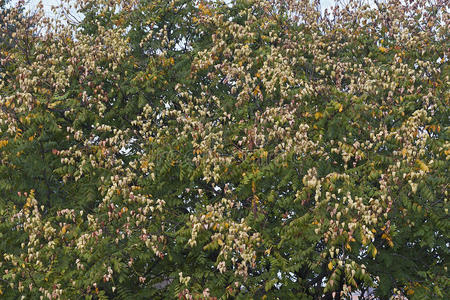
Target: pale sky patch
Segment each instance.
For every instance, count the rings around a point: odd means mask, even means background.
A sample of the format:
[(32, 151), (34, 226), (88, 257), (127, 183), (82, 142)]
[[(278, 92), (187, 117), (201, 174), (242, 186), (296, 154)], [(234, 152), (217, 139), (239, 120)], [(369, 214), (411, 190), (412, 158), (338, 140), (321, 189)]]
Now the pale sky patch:
[[(47, 14), (52, 15), (51, 9), (52, 5), (55, 6), (61, 3), (61, 1), (59, 0), (42, 0), (42, 2), (44, 6), (44, 10), (45, 10)], [(335, 1), (333, 0), (323, 0), (321, 1), (322, 5), (322, 9), (329, 7), (335, 3)], [(39, 0), (28, 0), (27, 8), (27, 9), (31, 9), (35, 8)]]

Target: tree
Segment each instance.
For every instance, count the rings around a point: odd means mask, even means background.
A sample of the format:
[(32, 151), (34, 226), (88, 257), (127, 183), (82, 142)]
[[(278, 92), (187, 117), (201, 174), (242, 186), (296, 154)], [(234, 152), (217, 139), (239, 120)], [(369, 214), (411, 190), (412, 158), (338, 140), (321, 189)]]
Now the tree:
[[(17, 43), (2, 61), (0, 96), (0, 212), (1, 226), (0, 291), (3, 297), (92, 298), (239, 298), (322, 299), (345, 298), (358, 291), (363, 297), (423, 299), (444, 298), (449, 291), (448, 266), (448, 105), (448, 14), (443, 2), (421, 1), (366, 4), (354, 0), (321, 13), (318, 2), (269, 0), (203, 1), (116, 1), (88, 0), (77, 2), (77, 9), (85, 18), (78, 23), (51, 22), (42, 12), (35, 13), (31, 28), (23, 21), (15, 21)], [(19, 20), (17, 7), (8, 12), (9, 20)]]
[(8, 5), (10, 1), (8, 0), (0, 0), (0, 25), (2, 34), (0, 37), (0, 45), (2, 46), (1, 50), (3, 55), (7, 54), (7, 51), (11, 48), (13, 41), (12, 35), (14, 31), (14, 26), (13, 28), (5, 18), (7, 17), (8, 13)]

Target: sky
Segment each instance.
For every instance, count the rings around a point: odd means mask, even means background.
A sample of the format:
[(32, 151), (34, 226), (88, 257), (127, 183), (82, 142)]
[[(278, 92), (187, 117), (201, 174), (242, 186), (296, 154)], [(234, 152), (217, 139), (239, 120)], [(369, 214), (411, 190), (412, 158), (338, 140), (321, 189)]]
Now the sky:
[[(44, 7), (45, 10), (49, 12), (50, 12), (51, 6), (53, 5), (57, 5), (61, 2), (58, 0), (42, 0)], [(39, 0), (28, 0), (29, 2), (28, 6), (31, 7), (35, 7)]]
[[(60, 0), (42, 0), (44, 7), (44, 8), (48, 14), (51, 14), (51, 7), (52, 5), (56, 5), (60, 3)], [(321, 0), (323, 8), (323, 9), (331, 5), (336, 1), (332, 0)], [(35, 7), (39, 0), (28, 0), (27, 8), (31, 8)]]

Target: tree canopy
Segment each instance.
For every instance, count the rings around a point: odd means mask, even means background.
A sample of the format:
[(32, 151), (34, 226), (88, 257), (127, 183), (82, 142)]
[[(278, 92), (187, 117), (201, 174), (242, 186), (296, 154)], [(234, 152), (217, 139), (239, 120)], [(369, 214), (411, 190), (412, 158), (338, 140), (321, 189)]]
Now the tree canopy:
[(449, 16), (447, 2), (426, 0), (346, 1), (322, 11), (319, 1), (299, 0), (76, 0), (67, 0), (47, 18), (41, 4), (32, 14), (22, 11), (21, 2), (0, 14), (0, 210), (0, 299), (265, 299), (345, 299), (358, 293), (361, 299), (443, 299), (450, 294), (448, 273), (449, 243), (448, 201), (449, 121)]

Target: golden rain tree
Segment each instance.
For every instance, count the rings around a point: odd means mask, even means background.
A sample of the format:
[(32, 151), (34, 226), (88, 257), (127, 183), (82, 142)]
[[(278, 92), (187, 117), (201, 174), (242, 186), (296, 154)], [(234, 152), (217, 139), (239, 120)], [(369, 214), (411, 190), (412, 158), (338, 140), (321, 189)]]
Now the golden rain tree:
[(317, 0), (203, 0), (139, 1), (79, 0), (66, 2), (54, 11), (55, 19), (46, 17), (41, 4), (32, 14), (23, 12), (19, 3), (2, 14), (0, 66), (0, 295), (4, 299), (267, 299), (346, 299), (358, 294), (361, 299), (444, 299), (449, 293), (448, 263), (449, 251), (448, 193), (449, 125), (448, 6), (442, 0), (382, 1), (346, 1), (324, 11)]

